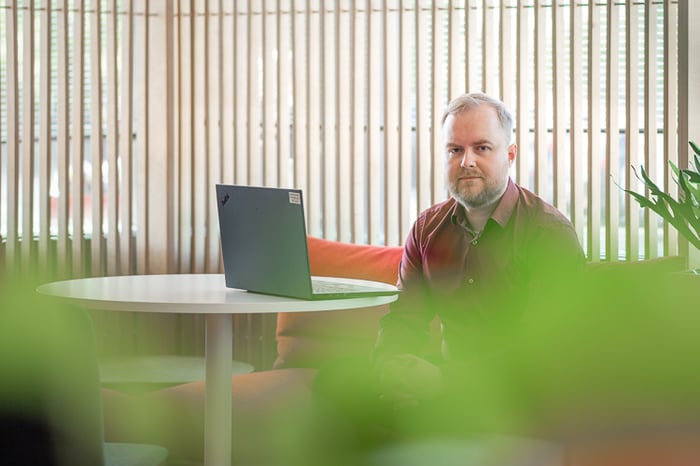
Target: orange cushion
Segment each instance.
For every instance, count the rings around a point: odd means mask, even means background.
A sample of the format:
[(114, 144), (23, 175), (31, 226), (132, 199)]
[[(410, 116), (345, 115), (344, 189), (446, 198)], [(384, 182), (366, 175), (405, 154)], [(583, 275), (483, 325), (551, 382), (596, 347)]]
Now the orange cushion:
[(328, 240), (312, 237), (308, 237), (308, 248), (311, 274), (318, 276), (328, 276), (363, 279), (383, 282), (391, 284), (396, 284), (398, 280), (398, 269), (403, 250), (401, 247), (362, 245)]
[[(379, 318), (388, 311), (388, 305), (378, 307), (328, 312), (279, 313), (277, 323), (277, 344), (278, 356), (273, 368), (300, 367), (318, 367), (330, 359), (357, 354), (369, 354), (373, 346), (378, 329)], [(309, 237), (308, 243), (310, 266), (312, 275), (364, 279), (396, 284), (402, 248), (353, 244)]]

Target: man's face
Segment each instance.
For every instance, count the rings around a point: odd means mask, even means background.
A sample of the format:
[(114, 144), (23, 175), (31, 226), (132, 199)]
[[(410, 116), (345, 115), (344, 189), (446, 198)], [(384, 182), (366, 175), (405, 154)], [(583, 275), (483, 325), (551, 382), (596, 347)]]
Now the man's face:
[(515, 144), (508, 144), (508, 137), (500, 124), (495, 108), (483, 104), (475, 108), (455, 115), (449, 115), (443, 124), (443, 132), (446, 155), (446, 179), (450, 193), (454, 198), (468, 209), (484, 207), (494, 203), (500, 199), (507, 186), (509, 168), (515, 158), (517, 150)]

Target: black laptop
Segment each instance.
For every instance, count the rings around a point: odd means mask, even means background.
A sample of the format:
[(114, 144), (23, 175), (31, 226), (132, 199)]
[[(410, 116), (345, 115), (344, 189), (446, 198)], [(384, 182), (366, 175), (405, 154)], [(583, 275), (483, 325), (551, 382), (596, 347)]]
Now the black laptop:
[(218, 215), (226, 286), (258, 293), (314, 300), (397, 294), (397, 288), (387, 284), (345, 279), (330, 280), (323, 277), (311, 277), (308, 255), (306, 231), (302, 192), (296, 189), (216, 184)]

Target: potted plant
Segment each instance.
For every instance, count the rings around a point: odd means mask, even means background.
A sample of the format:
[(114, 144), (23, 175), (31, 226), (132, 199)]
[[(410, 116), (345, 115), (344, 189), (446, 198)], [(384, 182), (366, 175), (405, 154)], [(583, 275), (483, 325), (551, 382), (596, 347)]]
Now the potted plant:
[[(627, 189), (622, 189), (630, 195), (643, 207), (654, 211), (675, 228), (692, 245), (700, 251), (700, 148), (694, 142), (688, 142), (693, 151), (693, 160), (688, 163), (695, 168), (680, 169), (672, 161), (668, 161), (674, 175), (673, 180), (679, 187), (678, 199), (674, 199), (671, 195), (661, 190), (649, 177), (644, 167), (640, 167), (641, 179), (649, 192), (649, 197)], [(699, 268), (694, 273), (698, 273)]]

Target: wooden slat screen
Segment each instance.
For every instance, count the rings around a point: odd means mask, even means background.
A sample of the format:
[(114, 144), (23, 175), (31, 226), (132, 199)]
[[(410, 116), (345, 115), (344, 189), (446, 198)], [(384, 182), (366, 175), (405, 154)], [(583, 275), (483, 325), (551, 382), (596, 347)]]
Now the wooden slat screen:
[(2, 261), (12, 267), (40, 266), (60, 277), (112, 274), (221, 271), (214, 190), (215, 182), (303, 188), (309, 234), (358, 243), (401, 245), (418, 211), (445, 198), (440, 124), (443, 108), (452, 96), (481, 89), (503, 98), (516, 114), (515, 140), (520, 154), (512, 174), (517, 181), (551, 201), (571, 218), (590, 260), (629, 260), (677, 253), (680, 244), (675, 232), (621, 193), (618, 185), (641, 189), (631, 168), (642, 165), (668, 189), (673, 189), (667, 160), (687, 160), (687, 142), (679, 137), (680, 112), (698, 111), (684, 102), (689, 76), (678, 76), (684, 42), (679, 40), (679, 5), (688, 10), (687, 0), (646, 0), (642, 2), (554, 2), (550, 0), (34, 0), (0, 0), (0, 232)]

